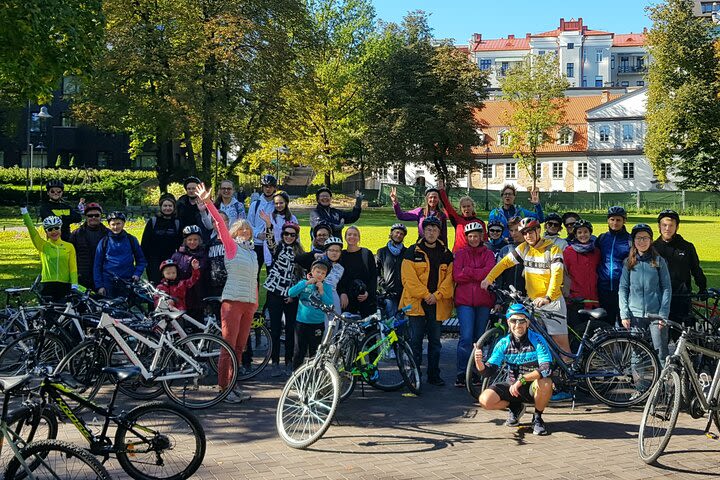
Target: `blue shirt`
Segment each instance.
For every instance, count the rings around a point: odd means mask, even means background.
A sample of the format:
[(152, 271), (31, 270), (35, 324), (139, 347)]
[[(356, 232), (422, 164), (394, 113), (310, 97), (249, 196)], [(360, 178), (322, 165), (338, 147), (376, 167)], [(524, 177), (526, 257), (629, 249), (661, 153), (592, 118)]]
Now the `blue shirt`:
[[(324, 312), (305, 303), (303, 300), (308, 300), (310, 296), (317, 293), (317, 288), (315, 284), (308, 285), (307, 280), (302, 280), (288, 290), (288, 296), (293, 297), (299, 297), (299, 302), (296, 320), (297, 322), (309, 324), (324, 324), (326, 316)], [(323, 282), (323, 294), (320, 300), (326, 305), (333, 307), (333, 287), (326, 282)]]

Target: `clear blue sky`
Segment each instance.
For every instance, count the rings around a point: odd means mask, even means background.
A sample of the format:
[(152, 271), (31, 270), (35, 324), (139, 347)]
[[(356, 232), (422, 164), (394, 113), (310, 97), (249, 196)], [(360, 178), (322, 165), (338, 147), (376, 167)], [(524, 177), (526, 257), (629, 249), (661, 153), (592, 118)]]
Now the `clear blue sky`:
[(570, 19), (582, 17), (585, 25), (592, 29), (620, 33), (641, 32), (644, 26), (650, 28), (651, 24), (645, 12), (645, 7), (659, 2), (647, 0), (505, 0), (372, 0), (378, 18), (390, 22), (400, 22), (407, 12), (413, 10), (423, 10), (430, 14), (430, 22), (435, 38), (454, 38), (456, 44), (466, 44), (472, 33), (481, 33), (484, 38), (499, 38), (512, 34), (523, 37), (527, 33), (538, 33), (558, 28), (560, 18)]

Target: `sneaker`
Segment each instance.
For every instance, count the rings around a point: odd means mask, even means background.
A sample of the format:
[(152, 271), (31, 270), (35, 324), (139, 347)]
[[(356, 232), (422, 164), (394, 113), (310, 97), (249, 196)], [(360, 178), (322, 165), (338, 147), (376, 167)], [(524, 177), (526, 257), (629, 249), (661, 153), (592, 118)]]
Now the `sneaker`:
[(572, 394), (571, 394), (567, 392), (559, 391), (552, 395), (551, 400), (553, 402), (558, 402), (570, 400), (573, 398)]
[(437, 377), (433, 378), (429, 378), (428, 381), (429, 384), (440, 387), (445, 386), (445, 381), (440, 377)]
[(505, 423), (506, 426), (511, 427), (515, 427), (519, 425), (520, 421), (523, 416), (525, 412), (525, 406), (522, 404), (519, 404), (515, 407), (513, 407), (512, 404), (508, 410), (508, 417)]
[(293, 369), (292, 365), (286, 365), (285, 368), (285, 374), (288, 376), (292, 375), (293, 371)]
[(455, 387), (460, 388), (464, 388), (466, 387), (465, 376), (466, 375), (460, 374), (456, 377), (456, 379), (454, 385)]
[(233, 391), (237, 398), (239, 398), (241, 402), (249, 400), (252, 398), (250, 394), (244, 392), (244, 391), (237, 387), (235, 387)]
[(233, 404), (238, 404), (244, 401), (242, 397), (240, 397), (233, 389), (223, 400), (223, 402)]
[(282, 370), (280, 365), (275, 363), (272, 367), (270, 375), (272, 377), (278, 377), (282, 376), (284, 372)]
[(533, 422), (532, 420), (533, 428), (533, 434), (542, 436), (543, 435), (547, 435), (547, 431), (542, 417), (537, 415), (533, 415)]

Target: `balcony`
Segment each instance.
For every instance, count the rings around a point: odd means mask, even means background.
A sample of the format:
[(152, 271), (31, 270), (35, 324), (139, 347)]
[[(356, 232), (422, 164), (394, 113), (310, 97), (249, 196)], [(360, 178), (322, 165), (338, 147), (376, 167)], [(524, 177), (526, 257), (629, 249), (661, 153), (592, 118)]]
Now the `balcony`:
[(633, 66), (627, 65), (619, 65), (617, 74), (642, 74), (647, 73), (648, 69), (647, 65), (637, 65)]

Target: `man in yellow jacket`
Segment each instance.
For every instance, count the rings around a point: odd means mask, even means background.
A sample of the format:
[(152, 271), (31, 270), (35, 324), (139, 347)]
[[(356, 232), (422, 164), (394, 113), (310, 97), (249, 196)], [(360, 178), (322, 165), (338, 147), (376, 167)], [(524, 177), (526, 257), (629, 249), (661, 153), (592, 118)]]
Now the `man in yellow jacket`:
[(542, 237), (541, 232), (541, 226), (538, 219), (528, 217), (521, 220), (520, 225), (520, 231), (525, 241), (512, 250), (503, 258), (495, 266), (481, 283), (481, 288), (487, 288), (505, 270), (521, 263), (524, 265), (524, 274), (526, 291), (537, 309), (541, 309), (561, 315), (561, 319), (546, 321), (545, 327), (559, 347), (570, 353), (566, 315), (567, 315), (566, 305), (562, 295), (563, 275), (563, 258), (562, 253), (552, 241)]
[(441, 345), (440, 338), (442, 322), (450, 317), (452, 311), (454, 287), (452, 271), (453, 254), (439, 239), (442, 223), (437, 217), (429, 216), (422, 221), (423, 236), (417, 243), (406, 250), (401, 267), (401, 274), (403, 289), (400, 306), (411, 305), (411, 309), (407, 312), (410, 324), (411, 346), (416, 364), (420, 366), (422, 362), (422, 344), (426, 334), (428, 339), (428, 365), (427, 369), (428, 383), (442, 387), (445, 383), (441, 377), (439, 365)]

